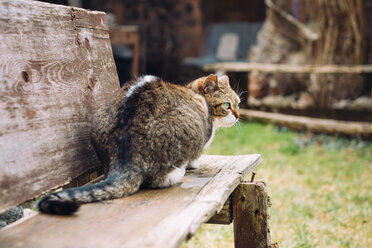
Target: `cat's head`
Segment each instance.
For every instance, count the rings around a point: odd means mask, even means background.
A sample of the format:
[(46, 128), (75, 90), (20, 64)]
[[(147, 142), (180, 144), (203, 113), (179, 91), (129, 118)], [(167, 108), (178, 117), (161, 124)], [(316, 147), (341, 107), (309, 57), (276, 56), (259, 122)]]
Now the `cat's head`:
[(204, 96), (206, 100), (213, 109), (214, 119), (214, 123), (218, 129), (218, 127), (228, 127), (234, 125), (238, 121), (239, 117), (239, 107), (240, 99), (238, 95), (231, 89), (228, 76), (225, 75), (218, 77), (212, 74), (208, 76), (200, 78), (190, 83), (187, 87)]

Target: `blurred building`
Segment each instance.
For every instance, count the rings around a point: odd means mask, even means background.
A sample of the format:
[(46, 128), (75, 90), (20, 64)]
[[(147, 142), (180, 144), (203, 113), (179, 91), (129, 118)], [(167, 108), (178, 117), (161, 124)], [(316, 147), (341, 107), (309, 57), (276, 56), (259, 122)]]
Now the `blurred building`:
[[(202, 56), (209, 45), (205, 42), (208, 35), (208, 26), (218, 23), (245, 22), (265, 22), (264, 31), (259, 34), (259, 44), (250, 56), (253, 62), (263, 63), (304, 64), (308, 63), (329, 64), (372, 64), (372, 29), (367, 27), (372, 21), (372, 0), (353, 0), (354, 5), (363, 3), (363, 23), (359, 26), (364, 27), (361, 31), (363, 36), (363, 47), (361, 51), (360, 59), (350, 61), (347, 57), (348, 52), (342, 53), (342, 49), (347, 46), (353, 49), (354, 38), (343, 26), (350, 26), (350, 23), (345, 23), (342, 13), (334, 18), (340, 20), (338, 36), (334, 43), (340, 49), (330, 61), (317, 59), (323, 53), (319, 46), (323, 41), (315, 42), (316, 47), (311, 47), (313, 52), (308, 53), (308, 49), (296, 40), (297, 35), (287, 31), (285, 27), (280, 29), (280, 25), (285, 24), (277, 21), (272, 25), (267, 25), (269, 12), (266, 8), (265, 0), (178, 0), (104, 0), (45, 0), (49, 2), (82, 7), (88, 9), (104, 11), (108, 14), (110, 28), (125, 25), (137, 25), (140, 38), (139, 67), (139, 74), (151, 74), (159, 76), (168, 81), (178, 83), (184, 83), (207, 73), (196, 67), (187, 66), (184, 62), (185, 58)], [(269, 111), (287, 112), (294, 114), (310, 114), (311, 116), (353, 119), (364, 121), (369, 120), (372, 112), (371, 99), (371, 88), (372, 76), (367, 74), (359, 75), (316, 75), (311, 78), (309, 74), (271, 73), (251, 73), (249, 83), (246, 71), (239, 73), (231, 73), (232, 81), (238, 83), (241, 91), (249, 91), (251, 101), (247, 101), (248, 105), (253, 108)], [(323, 9), (314, 7), (321, 1), (295, 0), (270, 0), (295, 20), (317, 31), (316, 20)], [(113, 50), (121, 83), (131, 78), (131, 61), (133, 54), (131, 47), (121, 46), (114, 46)], [(327, 25), (327, 21), (322, 21)]]
[[(139, 29), (141, 42), (140, 65), (140, 73), (154, 74), (170, 81), (177, 82), (184, 82), (190, 80), (204, 73), (200, 70), (183, 65), (184, 58), (199, 56), (203, 51), (204, 28), (208, 25), (213, 23), (228, 22), (251, 21), (263, 21), (265, 17), (265, 5), (263, 0), (232, 0), (228, 1), (220, 0), (154, 0), (150, 1), (140, 0), (77, 0), (73, 1), (61, 0), (46, 0), (52, 3), (77, 5), (84, 8), (94, 10), (98, 10), (113, 14), (116, 24), (121, 25), (138, 25)], [(124, 68), (118, 68), (118, 70), (128, 70)]]

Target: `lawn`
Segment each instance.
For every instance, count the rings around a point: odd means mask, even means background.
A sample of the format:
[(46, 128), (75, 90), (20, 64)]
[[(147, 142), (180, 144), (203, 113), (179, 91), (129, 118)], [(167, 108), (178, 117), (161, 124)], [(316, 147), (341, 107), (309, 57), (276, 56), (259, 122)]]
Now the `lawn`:
[[(212, 154), (232, 155), (258, 153), (262, 155), (263, 161), (255, 170), (257, 179), (266, 181), (272, 204), (270, 211), (270, 219), (271, 239), (278, 242), (280, 247), (353, 247), (372, 247), (372, 143), (358, 139), (350, 139), (321, 135), (314, 135), (294, 132), (271, 125), (260, 124), (251, 122), (219, 131), (211, 146), (205, 153)], [(204, 224), (193, 238), (184, 244), (182, 248), (193, 247), (205, 247), (222, 248), (233, 247), (233, 229), (232, 225), (225, 226)]]

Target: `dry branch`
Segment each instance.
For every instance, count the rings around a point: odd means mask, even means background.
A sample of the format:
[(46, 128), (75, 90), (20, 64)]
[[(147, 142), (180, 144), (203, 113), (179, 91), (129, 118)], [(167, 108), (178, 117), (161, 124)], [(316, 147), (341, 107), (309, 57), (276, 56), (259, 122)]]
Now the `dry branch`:
[(359, 64), (355, 65), (318, 65), (306, 64), (302, 65), (284, 64), (272, 64), (260, 63), (238, 62), (225, 62), (223, 63), (217, 63), (205, 65), (203, 68), (205, 70), (219, 71), (242, 72), (248, 72), (254, 70), (265, 72), (272, 72), (295, 73), (348, 73), (353, 74), (368, 73), (372, 73), (372, 65), (363, 65)]
[(241, 109), (240, 112), (241, 115), (249, 120), (261, 121), (266, 122), (274, 123), (279, 125), (286, 126), (298, 130), (306, 130), (319, 133), (341, 134), (353, 136), (360, 136), (368, 138), (372, 138), (372, 124), (365, 122), (354, 122), (323, 119), (288, 115), (276, 113), (271, 113), (260, 111)]

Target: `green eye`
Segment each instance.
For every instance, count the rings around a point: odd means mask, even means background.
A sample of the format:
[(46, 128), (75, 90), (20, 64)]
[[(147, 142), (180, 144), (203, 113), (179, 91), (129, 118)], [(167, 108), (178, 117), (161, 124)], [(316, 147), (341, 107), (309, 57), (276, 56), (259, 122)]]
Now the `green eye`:
[(231, 107), (230, 103), (226, 102), (228, 103), (224, 103), (224, 107), (227, 109), (230, 109)]

